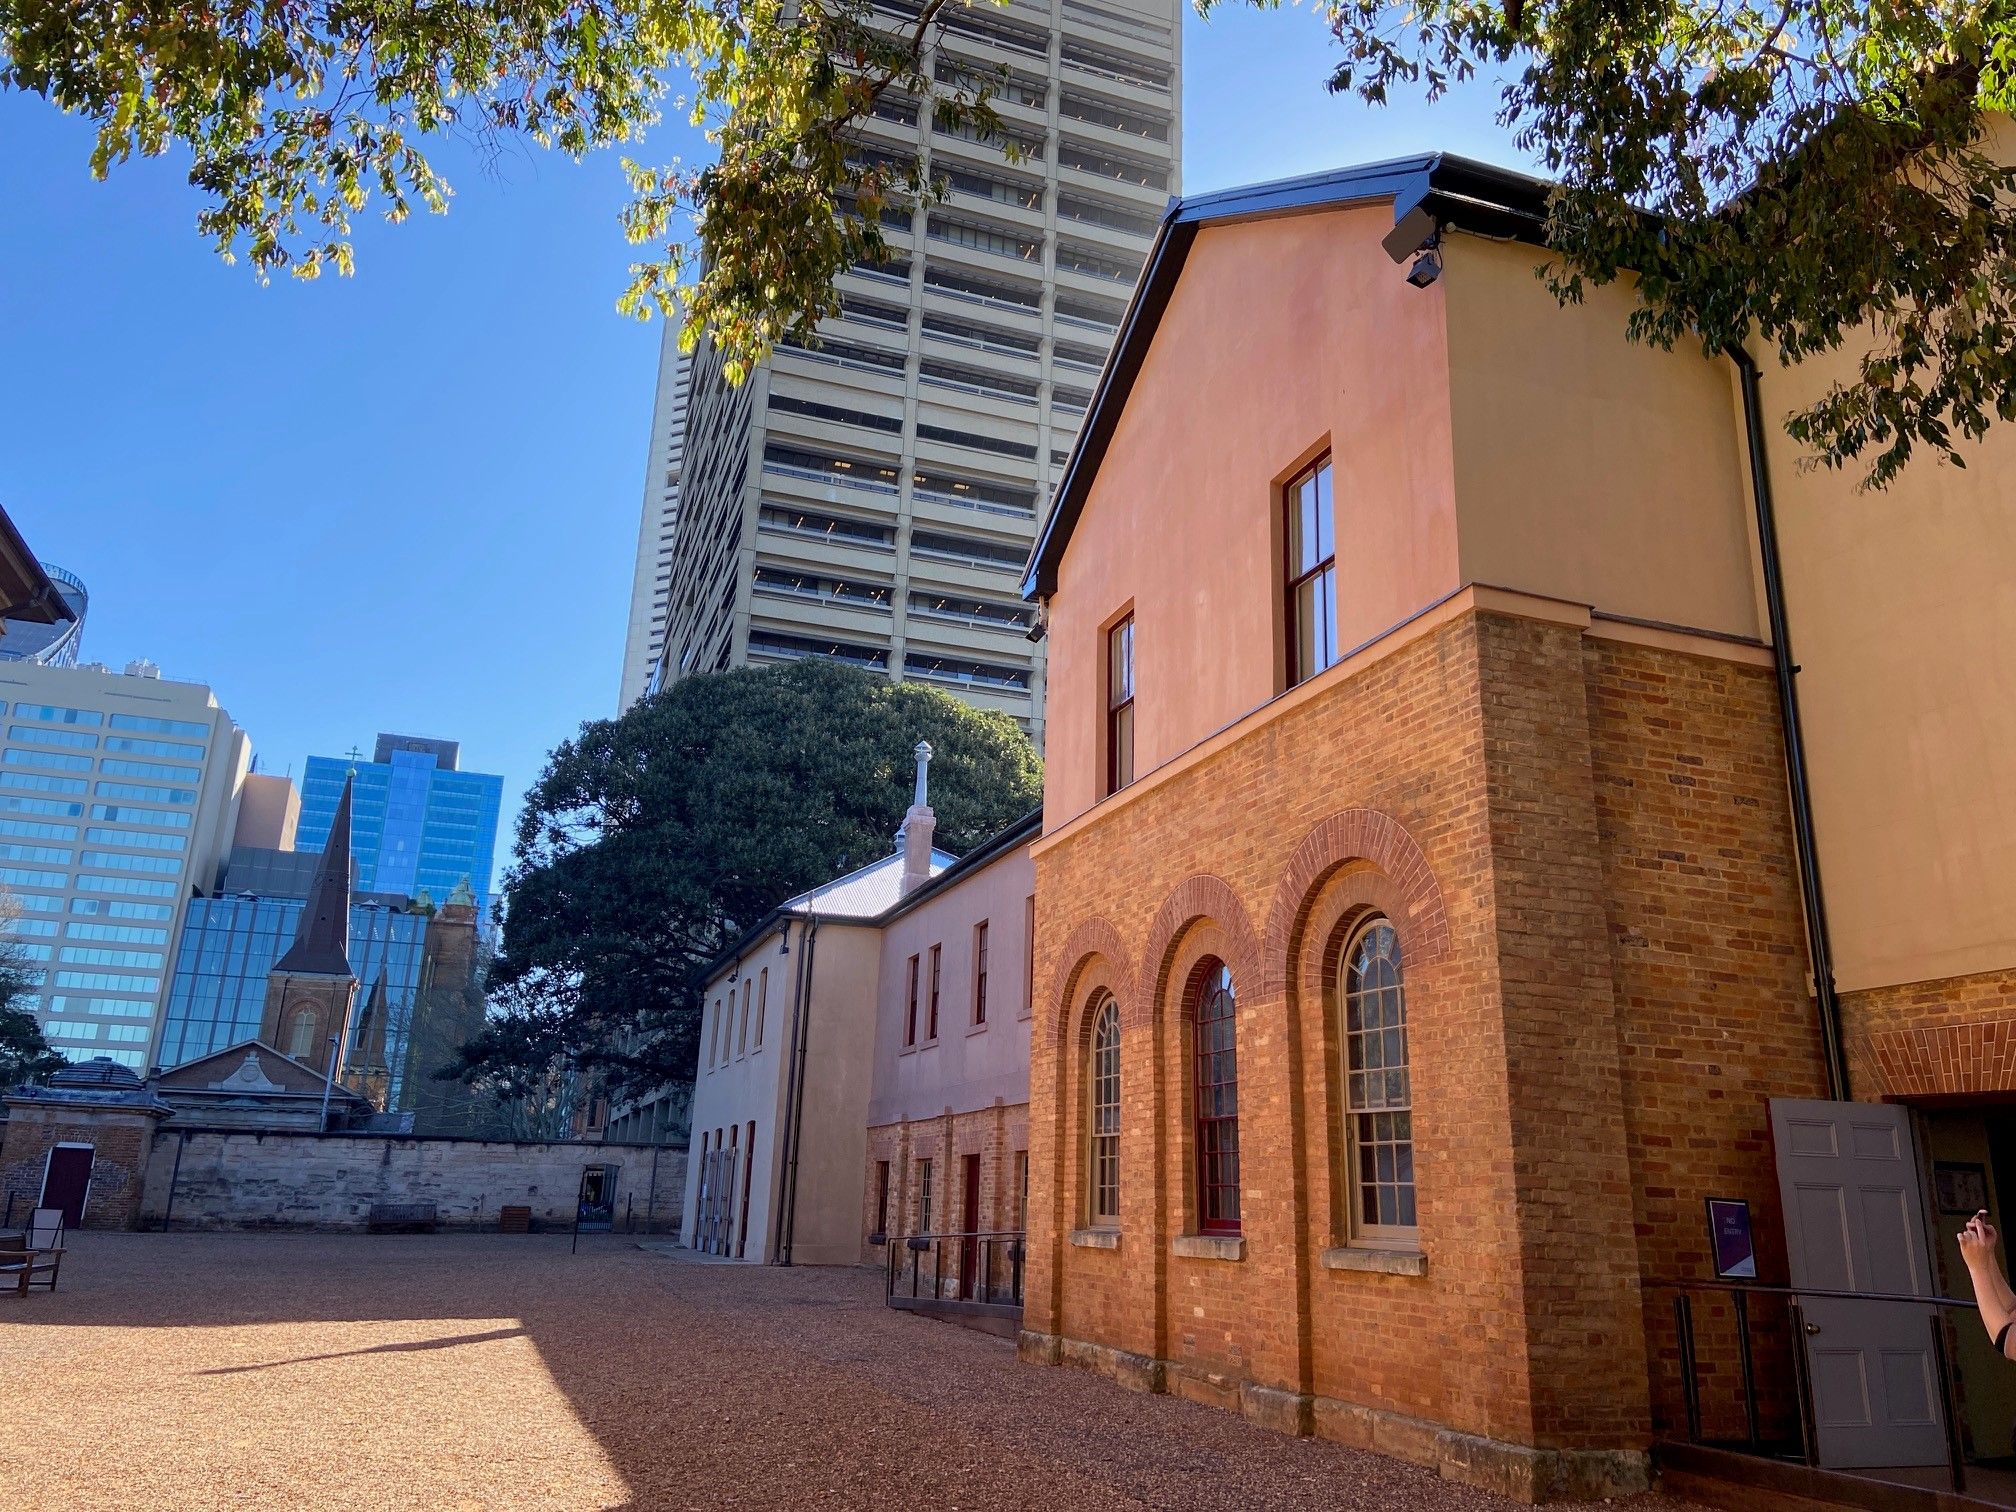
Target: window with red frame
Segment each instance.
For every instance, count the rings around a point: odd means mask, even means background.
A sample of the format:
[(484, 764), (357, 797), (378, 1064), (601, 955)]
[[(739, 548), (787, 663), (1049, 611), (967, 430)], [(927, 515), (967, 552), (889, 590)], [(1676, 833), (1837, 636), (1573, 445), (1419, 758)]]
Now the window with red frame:
[(913, 1046), (917, 1043), (919, 997), (919, 978), (920, 964), (918, 956), (914, 955), (909, 958), (907, 968), (907, 1000), (904, 1043), (906, 1047)]
[(929, 965), (929, 994), (926, 1039), (930, 1041), (938, 1039), (942, 946), (935, 944), (930, 948)]
[(1193, 1011), (1194, 1024), (1196, 1156), (1199, 1228), (1202, 1232), (1233, 1233), (1240, 1231), (1240, 1193), (1236, 1035), (1236, 998), (1231, 973), (1222, 963), (1208, 960), (1199, 972), (1200, 983)]
[(1327, 455), (1291, 480), (1284, 489), (1286, 564), (1287, 681), (1290, 687), (1328, 668), (1338, 660), (1332, 461)]
[(1108, 667), (1108, 706), (1106, 724), (1106, 757), (1105, 794), (1110, 795), (1134, 780), (1134, 620), (1131, 614), (1109, 629), (1107, 637)]

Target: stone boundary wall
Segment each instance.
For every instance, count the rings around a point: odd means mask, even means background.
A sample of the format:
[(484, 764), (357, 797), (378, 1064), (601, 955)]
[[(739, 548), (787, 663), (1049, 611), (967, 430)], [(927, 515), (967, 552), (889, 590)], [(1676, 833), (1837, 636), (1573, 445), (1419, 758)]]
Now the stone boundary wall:
[(140, 1206), (140, 1227), (186, 1229), (364, 1229), (373, 1203), (434, 1203), (443, 1228), (495, 1229), (504, 1205), (529, 1205), (535, 1228), (571, 1228), (583, 1168), (594, 1164), (618, 1165), (614, 1220), (619, 1230), (626, 1228), (626, 1207), (639, 1231), (676, 1232), (685, 1182), (686, 1148), (577, 1141), (498, 1141), (456, 1137), (282, 1133), (218, 1129), (162, 1129), (152, 1140)]

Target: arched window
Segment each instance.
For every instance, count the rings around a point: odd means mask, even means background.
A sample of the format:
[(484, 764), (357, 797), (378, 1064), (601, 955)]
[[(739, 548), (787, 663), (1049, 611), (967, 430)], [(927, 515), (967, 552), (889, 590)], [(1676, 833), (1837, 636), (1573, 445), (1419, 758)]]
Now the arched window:
[(313, 1043), (314, 1017), (312, 1010), (303, 1008), (294, 1014), (291, 1021), (287, 1054), (296, 1059), (312, 1064), (315, 1048)]
[(1413, 1241), (1417, 1238), (1409, 1063), (1402, 957), (1397, 935), (1387, 920), (1376, 917), (1362, 926), (1348, 945), (1344, 957), (1343, 1032), (1346, 1078), (1346, 1136), (1350, 1166), (1351, 1228), (1359, 1237)]
[(1208, 960), (1199, 972), (1199, 987), (1193, 1011), (1194, 1030), (1196, 1157), (1199, 1229), (1204, 1232), (1235, 1233), (1240, 1230), (1240, 1203), (1236, 1034), (1236, 1000), (1231, 973), (1222, 963)]
[(1093, 1227), (1115, 1227), (1119, 1221), (1120, 1102), (1120, 1034), (1119, 1013), (1116, 1001), (1108, 995), (1096, 1011), (1090, 1041), (1088, 1131), (1088, 1220)]

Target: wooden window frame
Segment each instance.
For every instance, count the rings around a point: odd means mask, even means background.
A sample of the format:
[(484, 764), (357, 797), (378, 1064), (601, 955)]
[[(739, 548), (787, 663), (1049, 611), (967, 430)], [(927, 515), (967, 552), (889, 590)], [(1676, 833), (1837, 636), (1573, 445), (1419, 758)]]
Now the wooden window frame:
[(763, 1045), (766, 1019), (768, 968), (761, 968), (759, 975), (756, 1005), (754, 1051), (760, 1051)]
[(1088, 1039), (1086, 1129), (1087, 1133), (1086, 1222), (1093, 1228), (1118, 1228), (1120, 1220), (1120, 1159), (1121, 1125), (1120, 1025), (1118, 1003), (1109, 993), (1095, 1006)]
[[(1238, 1235), (1241, 1231), (1237, 1048), (1237, 993), (1228, 966), (1215, 958), (1207, 958), (1199, 967), (1189, 1015), (1192, 1032), (1193, 1147), (1195, 1163), (1198, 1233)], [(1222, 1089), (1230, 1088), (1230, 1112), (1223, 1111)], [(1218, 1027), (1225, 1024), (1221, 1045)]]
[[(1291, 688), (1334, 665), (1342, 658), (1337, 634), (1335, 517), (1333, 456), (1327, 450), (1296, 471), (1280, 488), (1286, 686)], [(1319, 523), (1327, 524), (1331, 533), (1329, 554), (1304, 569), (1297, 560), (1299, 497), (1302, 484), (1324, 476), (1330, 500), (1327, 515), (1319, 504)], [(1298, 600), (1303, 586), (1319, 578), (1326, 579), (1329, 591), (1328, 657), (1319, 665), (1301, 666), (1302, 617)]]
[[(1101, 681), (1105, 696), (1102, 797), (1111, 796), (1134, 781), (1136, 773), (1135, 709), (1137, 682), (1134, 611), (1131, 606), (1103, 631), (1104, 670)], [(1120, 673), (1124, 663), (1124, 683)]]
[(888, 1222), (891, 1179), (891, 1161), (879, 1159), (876, 1163), (877, 1194), (875, 1223), (872, 1233), (886, 1238), (888, 1231)]
[[(1347, 938), (1336, 972), (1338, 1012), (1337, 1027), (1341, 1066), (1346, 1225), (1349, 1241), (1374, 1248), (1419, 1249), (1418, 1193), (1412, 1125), (1411, 1054), (1408, 1031), (1404, 953), (1399, 934), (1388, 917), (1374, 913), (1358, 923)], [(1393, 994), (1391, 1004), (1381, 1004), (1381, 1022), (1369, 1030), (1363, 1026), (1362, 991), (1354, 985), (1355, 959), (1369, 936), (1382, 928), (1392, 936), (1393, 986), (1371, 988), (1371, 992)], [(1391, 1222), (1366, 1218), (1366, 1199), (1377, 1202), (1383, 1189), (1392, 1189), (1397, 1213), (1413, 1213), (1415, 1222)], [(1382, 1082), (1376, 1102), (1361, 1102), (1362, 1079), (1377, 1074)], [(1391, 1177), (1380, 1174), (1375, 1153), (1367, 1175), (1368, 1150), (1390, 1152)], [(1367, 1054), (1354, 1067), (1354, 1056), (1369, 1050), (1372, 1036), (1379, 1040), (1377, 1057)], [(1397, 1024), (1385, 1023), (1387, 1007), (1397, 1010)], [(1399, 1074), (1398, 1095), (1393, 1094), (1390, 1072)], [(1399, 1066), (1389, 1064), (1396, 1039)]]
[(987, 995), (989, 964), (989, 920), (982, 919), (974, 927), (974, 980), (972, 1022), (973, 1028), (984, 1028), (987, 1023)]
[(931, 1232), (933, 1199), (933, 1159), (921, 1157), (917, 1162), (918, 1189), (917, 1194), (917, 1234), (927, 1234)]
[(942, 944), (932, 944), (929, 954), (929, 977), (927, 1027), (925, 1043), (932, 1043), (938, 1040), (940, 1021), (940, 1001), (942, 978)]
[(920, 957), (914, 953), (907, 959), (907, 990), (904, 1047), (915, 1048), (917, 1041), (919, 997)]
[(752, 979), (743, 979), (740, 1011), (737, 1033), (736, 1054), (738, 1058), (747, 1054), (754, 983)]

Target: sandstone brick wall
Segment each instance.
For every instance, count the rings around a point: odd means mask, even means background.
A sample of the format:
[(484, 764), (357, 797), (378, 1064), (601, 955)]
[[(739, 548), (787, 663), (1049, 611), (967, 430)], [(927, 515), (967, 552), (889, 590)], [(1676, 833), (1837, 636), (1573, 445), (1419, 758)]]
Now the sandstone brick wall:
[(14, 1106), (0, 1139), (0, 1212), (11, 1206), (15, 1223), (22, 1223), (39, 1198), (49, 1150), (60, 1143), (83, 1143), (95, 1147), (82, 1227), (89, 1229), (127, 1230), (137, 1227), (149, 1140), (156, 1120), (146, 1113), (38, 1106), (25, 1103)]
[(676, 1226), (686, 1163), (684, 1148), (576, 1142), (519, 1142), (448, 1138), (255, 1133), (244, 1131), (177, 1131), (169, 1127), (156, 1135), (147, 1168), (143, 1222), (158, 1226), (173, 1194), (173, 1228), (363, 1228), (374, 1203), (433, 1202), (444, 1227), (496, 1226), (503, 1205), (530, 1205), (536, 1225), (571, 1226), (583, 1168), (593, 1164), (619, 1164), (616, 1221), (623, 1224), (627, 1205), (641, 1231), (653, 1211), (659, 1232)]
[[(1462, 615), (1092, 818), (1039, 852), (1038, 1016), (1032, 1059), (1031, 1347), (1276, 1420), (1450, 1462), (1525, 1445), (1519, 1466), (1458, 1471), (1516, 1489), (1518, 1476), (1603, 1476), (1603, 1451), (1640, 1449), (1679, 1400), (1647, 1370), (1672, 1300), (1643, 1281), (1704, 1271), (1706, 1195), (1744, 1195), (1776, 1222), (1764, 1097), (1809, 1094), (1817, 1074), (1769, 673), (1724, 659), (1597, 636), (1572, 616)], [(1368, 909), (1393, 920), (1407, 966), (1421, 1260), (1392, 1266), (1353, 1243), (1346, 1218), (1341, 1047), (1332, 1001), (1339, 952)], [(1195, 1229), (1186, 981), (1206, 956), (1224, 960), (1236, 982), (1244, 1222), (1237, 1258), (1204, 1258), (1174, 1241)], [(1083, 1040), (1089, 1008), (1109, 990), (1122, 1004), (1122, 1215), (1117, 1236), (1083, 1234)]]
[[(862, 1263), (882, 1268), (894, 1262), (908, 1274), (911, 1259), (901, 1240), (921, 1230), (918, 1162), (933, 1161), (933, 1207), (930, 1230), (938, 1233), (964, 1231), (966, 1157), (980, 1155), (979, 1229), (1002, 1234), (1022, 1227), (1023, 1212), (1017, 1174), (1026, 1170), (1029, 1132), (1029, 1104), (998, 1104), (982, 1109), (882, 1125), (868, 1130), (862, 1218)], [(993, 1285), (998, 1289), (1009, 1286), (1011, 1261), (1006, 1244), (997, 1247)], [(887, 1228), (880, 1228), (878, 1164), (889, 1163)], [(944, 1294), (957, 1295), (958, 1261), (948, 1246), (944, 1267), (950, 1284)], [(934, 1272), (934, 1256), (926, 1252), (918, 1263), (927, 1289)], [(870, 1242), (877, 1233), (883, 1234), (886, 1244)]]

